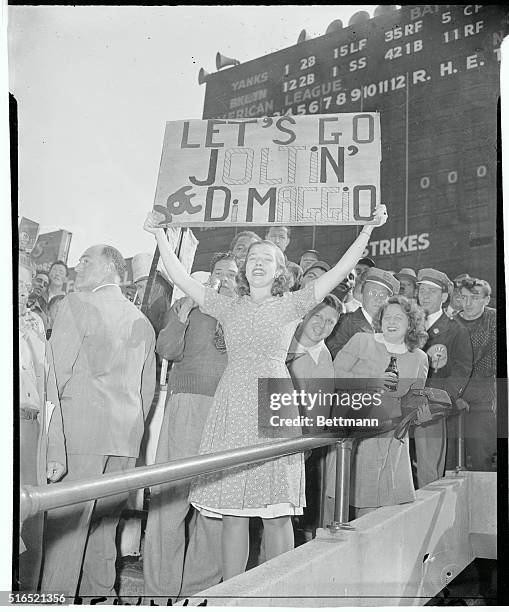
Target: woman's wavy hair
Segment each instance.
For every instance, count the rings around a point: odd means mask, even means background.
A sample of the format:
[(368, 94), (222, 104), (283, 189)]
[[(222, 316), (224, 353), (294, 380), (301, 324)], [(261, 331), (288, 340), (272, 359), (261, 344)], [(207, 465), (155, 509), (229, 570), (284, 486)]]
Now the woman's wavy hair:
[(408, 321), (408, 328), (405, 337), (405, 343), (410, 353), (416, 348), (422, 348), (427, 341), (428, 337), (425, 327), (426, 314), (422, 308), (402, 295), (395, 295), (388, 298), (388, 300), (383, 304), (374, 320), (375, 331), (382, 332), (382, 321), (385, 311), (390, 304), (398, 304), (407, 317)]
[(271, 292), (272, 296), (281, 296), (289, 291), (292, 280), (286, 266), (285, 258), (283, 252), (273, 242), (266, 240), (260, 240), (253, 243), (249, 246), (244, 264), (239, 271), (237, 278), (237, 293), (241, 296), (250, 294), (250, 287), (245, 273), (246, 269), (246, 264), (251, 250), (254, 246), (261, 245), (269, 245), (274, 251), (276, 257), (277, 269), (279, 273), (275, 278), (272, 285)]
[[(303, 273), (302, 267), (298, 264), (294, 262), (288, 261), (286, 264), (287, 273), (293, 277), (293, 285), (290, 288), (291, 293), (300, 289), (301, 281), (302, 281)], [(290, 284), (292, 281), (292, 279), (290, 279)]]

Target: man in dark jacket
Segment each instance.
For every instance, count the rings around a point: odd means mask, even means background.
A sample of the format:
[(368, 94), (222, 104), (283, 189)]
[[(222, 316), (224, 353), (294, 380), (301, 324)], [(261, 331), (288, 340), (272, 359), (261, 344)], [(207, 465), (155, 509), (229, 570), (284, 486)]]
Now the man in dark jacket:
[(458, 402), (465, 409), (464, 420), (465, 446), (465, 464), (468, 470), (494, 471), (496, 463), (494, 456), (497, 451), (496, 402), (496, 309), (488, 307), (491, 294), (491, 287), (486, 281), (472, 278), (462, 280), (460, 292), (463, 308), (458, 317), (458, 321), (464, 325), (470, 334), (474, 356), (472, 375), (462, 397)]
[(368, 271), (362, 291), (362, 306), (353, 312), (342, 315), (334, 330), (325, 343), (330, 351), (333, 359), (354, 334), (361, 332), (374, 333), (372, 323), (381, 306), (391, 295), (398, 294), (400, 285), (399, 281), (389, 272), (372, 266)]
[[(461, 396), (468, 382), (471, 373), (473, 356), (471, 343), (467, 329), (455, 320), (450, 319), (443, 311), (443, 306), (449, 295), (451, 282), (445, 273), (429, 268), (418, 271), (418, 302), (427, 314), (426, 324), (428, 339), (423, 349), (428, 355), (430, 363), (427, 386), (446, 390), (452, 401), (456, 402)], [(447, 444), (446, 426), (445, 419), (423, 424), (415, 429), (415, 442), (417, 466), (417, 483), (420, 488), (444, 476)], [(452, 444), (449, 452), (456, 452)]]

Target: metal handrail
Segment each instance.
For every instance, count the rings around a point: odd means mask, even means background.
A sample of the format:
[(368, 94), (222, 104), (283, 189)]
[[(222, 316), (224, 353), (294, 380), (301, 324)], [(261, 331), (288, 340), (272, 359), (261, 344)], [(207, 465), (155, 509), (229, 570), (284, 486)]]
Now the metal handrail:
[(337, 437), (325, 434), (314, 437), (301, 437), (288, 440), (245, 447), (216, 453), (206, 454), (149, 466), (135, 468), (119, 472), (105, 474), (91, 478), (40, 486), (25, 485), (20, 488), (20, 515), (21, 521), (40, 512), (60, 507), (111, 496), (146, 487), (188, 478), (254, 463), (336, 443)]
[[(335, 522), (344, 523), (347, 515), (349, 482), (349, 468), (352, 440), (373, 436), (373, 432), (360, 432), (351, 434), (348, 438), (333, 436), (329, 433), (308, 437), (298, 437), (287, 440), (234, 449), (217, 453), (205, 454), (154, 465), (105, 474), (91, 478), (40, 486), (27, 485), (20, 487), (20, 517), (21, 521), (38, 513), (52, 509), (107, 497), (147, 487), (225, 470), (322, 447), (337, 444), (338, 461), (341, 465), (343, 476), (337, 475), (335, 505)], [(397, 419), (393, 419), (383, 423), (376, 435), (385, 431), (390, 431), (396, 427)]]

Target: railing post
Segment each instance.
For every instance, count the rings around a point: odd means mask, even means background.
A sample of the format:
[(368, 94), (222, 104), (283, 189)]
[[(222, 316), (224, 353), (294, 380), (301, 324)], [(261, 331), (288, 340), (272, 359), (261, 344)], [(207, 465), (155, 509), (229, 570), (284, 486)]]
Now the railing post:
[(456, 472), (458, 472), (466, 469), (464, 462), (464, 412), (465, 411), (461, 410), (458, 415), (457, 426), (457, 442), (456, 446), (457, 452), (457, 459)]
[(318, 526), (323, 527), (325, 509), (324, 508), (325, 503), (326, 481), (326, 458), (328, 446), (324, 448), (320, 449), (320, 457), (319, 461), (320, 473), (320, 483), (319, 506), (319, 513)]
[(327, 526), (330, 531), (337, 531), (343, 529), (355, 529), (348, 524), (349, 520), (350, 477), (351, 461), (351, 456), (353, 444), (353, 439), (340, 439), (336, 444), (336, 475), (335, 494), (334, 517), (333, 523)]

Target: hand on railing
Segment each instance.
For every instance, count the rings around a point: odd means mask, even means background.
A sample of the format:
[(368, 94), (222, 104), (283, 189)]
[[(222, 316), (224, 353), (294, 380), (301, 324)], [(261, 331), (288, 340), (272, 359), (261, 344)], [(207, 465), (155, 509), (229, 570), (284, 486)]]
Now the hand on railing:
[(58, 462), (54, 461), (49, 461), (47, 464), (47, 473), (46, 471), (47, 480), (52, 483), (59, 481), (62, 478), (66, 471), (63, 465)]

